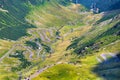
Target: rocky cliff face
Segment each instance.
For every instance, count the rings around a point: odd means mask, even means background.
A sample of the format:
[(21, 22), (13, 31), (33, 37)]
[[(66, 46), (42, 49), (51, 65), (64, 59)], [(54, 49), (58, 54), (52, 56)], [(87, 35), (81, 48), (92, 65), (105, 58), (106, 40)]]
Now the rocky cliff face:
[(76, 4), (76, 2), (81, 4), (85, 6), (90, 9), (93, 5), (94, 6), (100, 9), (100, 11), (106, 11), (116, 9), (120, 9), (120, 4), (119, 6), (120, 0), (73, 0), (73, 2), (75, 2)]

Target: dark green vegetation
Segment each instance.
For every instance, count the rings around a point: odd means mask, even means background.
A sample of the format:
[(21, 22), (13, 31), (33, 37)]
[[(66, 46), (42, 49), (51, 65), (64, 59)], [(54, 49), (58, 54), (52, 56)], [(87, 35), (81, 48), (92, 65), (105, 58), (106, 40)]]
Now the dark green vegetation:
[[(96, 22), (96, 24), (100, 24), (99, 23), (110, 19), (114, 17), (116, 18), (118, 17), (117, 16), (120, 12), (120, 10), (114, 10), (116, 11), (111, 11), (105, 12), (102, 18)], [(116, 17), (115, 17), (115, 16), (116, 16)]]
[(21, 63), (16, 67), (12, 67), (11, 70), (14, 71), (19, 71), (26, 68), (27, 67), (31, 65), (31, 62), (28, 61), (23, 54), (24, 51), (18, 50), (13, 54), (10, 54), (9, 57), (11, 57), (18, 58)]
[(47, 53), (51, 53), (51, 49), (50, 46), (47, 45), (42, 43), (43, 48), (44, 48)]
[(31, 0), (1, 0), (0, 2), (0, 6), (1, 5), (3, 10), (7, 10), (9, 12), (4, 12), (0, 11), (0, 37), (1, 39), (5, 39), (16, 40), (23, 36), (27, 36), (27, 34), (26, 30), (29, 28), (34, 28), (36, 27), (32, 25), (27, 22), (26, 23), (25, 17), (31, 9), (31, 8), (33, 5), (37, 5), (44, 4), (44, 1), (38, 0), (33, 0), (35, 1)]
[[(17, 80), (20, 76), (18, 75), (21, 71), (22, 80), (24, 77), (28, 77), (34, 80), (103, 80), (102, 78), (109, 80), (111, 75), (107, 75), (105, 78), (105, 74), (110, 74), (109, 70), (105, 69), (112, 69), (117, 68), (113, 74), (114, 76), (111, 77), (111, 80), (119, 79), (119, 63), (113, 62), (108, 66), (105, 61), (109, 62), (116, 53), (120, 51), (120, 10), (116, 6), (119, 0), (110, 0), (106, 5), (106, 1), (102, 4), (97, 0), (80, 0), (79, 4), (75, 4), (71, 2), (77, 0), (5, 0), (0, 2), (0, 57), (1, 55), (0, 62), (0, 80)], [(95, 14), (91, 11), (89, 9), (91, 5), (95, 1), (97, 6), (101, 11), (108, 11), (102, 13)], [(100, 71), (102, 67), (103, 71), (101, 73)], [(102, 54), (108, 56), (103, 57)], [(109, 12), (108, 10), (113, 10)], [(111, 64), (115, 63), (115, 65)], [(34, 76), (37, 74), (38, 76)], [(104, 65), (106, 66), (101, 66)]]
[(0, 29), (0, 34), (1, 32), (0, 37), (1, 39), (5, 39), (16, 40), (21, 37), (27, 35), (26, 31), (28, 27), (29, 28), (35, 27), (31, 25), (26, 22), (24, 18), (28, 12), (30, 8), (29, 7), (24, 1), (20, 0), (19, 1), (17, 0), (1, 0), (0, 3), (3, 7), (2, 9), (4, 9), (8, 11), (9, 12), (1, 12), (0, 10), (0, 26), (1, 24)]
[[(81, 55), (82, 56), (86, 54), (93, 53), (94, 51), (98, 51), (98, 49), (113, 42), (115, 42), (115, 41), (120, 39), (120, 34), (119, 36), (120, 28), (120, 22), (115, 23), (113, 22), (119, 21), (119, 17), (117, 17), (114, 21), (114, 19), (113, 17), (113, 21), (108, 24), (105, 26), (106, 28), (109, 27), (111, 28), (109, 28), (105, 31), (102, 32), (97, 35), (94, 35), (93, 38), (91, 38), (87, 40), (87, 38), (86, 37), (90, 38), (88, 37), (91, 35), (87, 36), (87, 35), (91, 33), (92, 31), (93, 33), (96, 29), (97, 32), (97, 29), (93, 28), (88, 32), (88, 34), (81, 37), (73, 41), (71, 45), (66, 49), (69, 49), (74, 48), (74, 52)], [(102, 30), (105, 28), (103, 27), (100, 29)], [(117, 16), (113, 16), (115, 17)]]
[(19, 25), (21, 26), (11, 27), (6, 27), (0, 30), (0, 37), (1, 39), (5, 39), (16, 40), (23, 36), (28, 36), (29, 34), (25, 31), (29, 28), (33, 28), (33, 26), (23, 25)]
[(47, 45), (43, 42), (42, 42), (40, 38), (37, 38), (32, 41), (26, 41), (25, 44), (30, 47), (32, 47), (32, 49), (36, 50), (43, 47), (44, 51), (48, 53), (52, 52), (51, 51), (51, 50), (50, 46)]
[[(25, 20), (25, 17), (31, 9), (31, 7), (35, 6), (47, 4), (46, 3), (51, 1), (49, 0), (33, 0), (35, 1), (31, 0), (18, 0), (20, 1), (16, 0), (1, 0), (0, 3), (1, 6), (3, 10), (6, 10), (7, 12), (0, 11), (0, 34), (1, 32), (0, 37), (1, 39), (5, 39), (16, 40), (23, 36), (27, 36), (27, 34), (26, 30), (29, 28), (34, 28), (36, 27), (32, 25)], [(67, 1), (63, 0), (63, 1), (58, 0), (59, 3), (65, 5), (69, 4), (68, 3), (68, 0)], [(54, 2), (56, 1), (54, 0), (53, 0)]]
[(39, 48), (39, 44), (38, 46), (35, 42), (30, 41), (26, 41), (25, 45), (26, 43), (26, 45), (31, 47), (35, 50)]

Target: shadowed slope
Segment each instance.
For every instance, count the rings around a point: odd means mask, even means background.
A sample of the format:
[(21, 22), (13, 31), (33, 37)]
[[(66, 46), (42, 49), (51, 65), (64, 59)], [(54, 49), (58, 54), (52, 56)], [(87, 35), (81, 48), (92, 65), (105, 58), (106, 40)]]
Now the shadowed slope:
[(99, 64), (94, 68), (93, 67), (93, 72), (97, 74), (99, 76), (105, 79), (106, 80), (119, 80), (120, 78), (120, 76), (117, 74), (120, 74), (120, 54), (117, 54), (117, 55), (106, 60)]

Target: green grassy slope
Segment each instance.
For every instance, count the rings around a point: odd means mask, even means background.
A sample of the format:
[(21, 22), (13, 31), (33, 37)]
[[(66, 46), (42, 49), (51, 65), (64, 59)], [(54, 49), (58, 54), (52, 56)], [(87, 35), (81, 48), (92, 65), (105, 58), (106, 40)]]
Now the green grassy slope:
[[(0, 1), (1, 6), (2, 5), (1, 9), (6, 10), (8, 11), (6, 12), (0, 11), (0, 33), (1, 33), (0, 36), (1, 39), (5, 39), (16, 40), (23, 36), (27, 35), (26, 30), (26, 29), (34, 27), (35, 26), (33, 26), (27, 22), (26, 22), (24, 17), (25, 17), (30, 10), (30, 6), (32, 5), (36, 5), (34, 4), (36, 3), (30, 4), (30, 1), (28, 0), (29, 1), (25, 0), (27, 1), (19, 0), (20, 1), (16, 0), (6, 0), (4, 1)], [(37, 1), (41, 1), (39, 0), (34, 0)]]
[(78, 15), (80, 14), (74, 12), (69, 9), (64, 7), (65, 6), (60, 5), (56, 2), (52, 2), (52, 1), (48, 3), (47, 3), (44, 5), (36, 7), (34, 7), (32, 11), (27, 15), (26, 20), (32, 24), (36, 25), (36, 26), (40, 27), (44, 26), (45, 27), (58, 27), (58, 28), (63, 26), (66, 25), (70, 24), (72, 23), (80, 25), (79, 24), (79, 23), (84, 24), (78, 20), (83, 17), (80, 16), (82, 15)]
[[(3, 52), (0, 52), (2, 58), (2, 56), (4, 56), (11, 47), (12, 46), (15, 46), (14, 50), (12, 51), (11, 52), (12, 55), (16, 53), (16, 50), (21, 50), (26, 51), (26, 54), (24, 54), (25, 58), (22, 62), (21, 59), (23, 58), (16, 57), (18, 58), (11, 57), (8, 55), (1, 61), (0, 65), (0, 73), (2, 74), (0, 77), (1, 80), (8, 80), (6, 79), (14, 80), (18, 79), (20, 71), (21, 72), (25, 73), (28, 68), (31, 72), (31, 67), (33, 67), (34, 68), (36, 64), (41, 61), (41, 58), (37, 58), (36, 60), (36, 55), (38, 48), (37, 50), (31, 49), (31, 50), (34, 54), (33, 53), (33, 58), (32, 62), (30, 58), (30, 54), (29, 50), (28, 53), (25, 47), (23, 47), (19, 46), (21, 45), (26, 46), (25, 43), (26, 41), (30, 41), (34, 39), (35, 38), (40, 38), (38, 33), (34, 33), (29, 35), (28, 36), (27, 29), (29, 32), (31, 30), (35, 32), (34, 30), (39, 30), (41, 32), (45, 31), (47, 29), (39, 29), (44, 26), (38, 26), (38, 24), (31, 23), (25, 19), (28, 15), (31, 18), (29, 19), (34, 20), (34, 14), (36, 13), (38, 17), (40, 15), (48, 17), (48, 20), (46, 17), (46, 23), (43, 23), (44, 25), (48, 27), (52, 27), (53, 25), (59, 29), (62, 26), (60, 25), (65, 25), (69, 28), (66, 29), (70, 30), (74, 26), (79, 27), (79, 23), (80, 25), (82, 24), (83, 26), (83, 22), (78, 21), (77, 23), (76, 20), (78, 20), (82, 17), (81, 16), (77, 18), (79, 15), (78, 13), (73, 14), (74, 12), (66, 7), (57, 3), (56, 1), (46, 2), (43, 4), (38, 5), (34, 3), (35, 4), (31, 4), (26, 1), (21, 1), (23, 0), (18, 1), (14, 1), (10, 0), (12, 1), (7, 1), (3, 3), (2, 4), (2, 0), (1, 3), (4, 7), (1, 8), (4, 10), (8, 10), (8, 12), (6, 12), (0, 11), (1, 13), (0, 17), (1, 22), (0, 31), (0, 39), (5, 39), (9, 40), (10, 43), (4, 43), (5, 42), (0, 41), (1, 42), (0, 49)], [(45, 51), (48, 53), (50, 51), (47, 49), (51, 49), (49, 47), (49, 42), (46, 46), (46, 42), (43, 42), (42, 45), (44, 49), (43, 48), (42, 52)], [(26, 60), (30, 61), (32, 64), (26, 67), (19, 67), (20, 64), (24, 65), (24, 63)], [(42, 14), (44, 13), (40, 11), (48, 11), (52, 12), (50, 13)], [(49, 38), (50, 32), (46, 33), (44, 34), (48, 35)], [(59, 9), (61, 10), (58, 12), (55, 11)], [(56, 30), (53, 30), (54, 33), (52, 34), (55, 34)], [(36, 20), (39, 20), (37, 16), (36, 18), (35, 16)], [(16, 42), (12, 41), (10, 40), (16, 40)], [(14, 45), (17, 44), (21, 44), (17, 46)], [(71, 25), (72, 22), (73, 24), (75, 21), (76, 23)], [(54, 25), (52, 22), (55, 21)], [(53, 17), (53, 21), (51, 22), (51, 21)], [(33, 29), (29, 29), (29, 31), (28, 28), (32, 28)], [(52, 35), (52, 38), (55, 38), (55, 36), (53, 37)], [(16, 44), (13, 45), (12, 42)], [(31, 13), (34, 13), (32, 16)], [(46, 7), (43, 9), (41, 8)], [(36, 27), (36, 28), (34, 27), (35, 25)], [(25, 37), (25, 38), (23, 37), (24, 35)], [(4, 47), (5, 46), (5, 50), (4, 48), (3, 50)], [(10, 74), (9, 76), (7, 75)], [(58, 18), (59, 16), (59, 20)], [(70, 23), (68, 23), (69, 21)], [(70, 29), (69, 27), (70, 25)], [(3, 46), (3, 42), (4, 44)], [(7, 45), (6, 47), (5, 45)], [(29, 47), (28, 45), (27, 47)], [(48, 55), (50, 54), (46, 54)], [(9, 7), (10, 6), (12, 7)], [(63, 14), (65, 15), (62, 15)], [(49, 16), (50, 15), (52, 16)], [(57, 16), (54, 16), (55, 15)], [(37, 37), (34, 37), (35, 36)], [(21, 38), (22, 37), (24, 38)]]
[[(78, 4), (71, 4), (66, 1), (70, 0), (46, 0), (42, 2), (39, 0), (27, 0), (23, 1), (23, 0), (16, 1), (11, 0), (7, 1), (4, 2), (0, 1), (0, 3), (4, 6), (0, 12), (1, 13), (0, 18), (0, 39), (5, 39), (16, 40), (16, 42), (12, 42), (8, 41), (0, 40), (0, 50), (2, 53), (0, 56), (3, 56), (7, 50), (9, 50), (13, 43), (18, 44), (12, 52), (4, 58), (0, 64), (0, 80), (16, 80), (22, 76), (22, 80), (26, 77), (30, 77), (39, 70), (48, 66), (54, 65), (48, 69), (46, 69), (33, 78), (33, 80), (103, 80), (103, 77), (101, 77), (101, 74), (106, 73), (106, 74), (110, 71), (104, 71), (104, 69), (109, 65), (101, 66), (99, 62), (96, 58), (99, 57), (101, 58), (101, 54), (105, 53), (106, 54), (119, 52), (120, 50), (119, 42), (120, 38), (120, 22), (119, 11), (115, 10), (117, 14), (107, 14), (102, 17), (103, 14), (94, 14), (90, 12), (86, 12), (86, 8)], [(95, 71), (102, 67), (103, 67), (103, 72)], [(110, 67), (118, 66), (118, 64), (112, 65), (112, 62)], [(23, 51), (22, 53), (16, 52), (18, 50)], [(38, 45), (42, 45), (42, 50), (39, 52), (41, 47)], [(118, 68), (113, 74), (117, 74)], [(59, 35), (59, 40), (55, 37)], [(112, 77), (112, 80), (117, 79), (114, 77)], [(5, 12), (6, 9), (9, 12)], [(40, 53), (38, 57), (38, 52)], [(45, 40), (41, 39), (45, 38)]]
[[(113, 42), (115, 42), (115, 41), (120, 39), (119, 33), (120, 29), (120, 26), (119, 17), (118, 17), (114, 19), (114, 17), (117, 17), (115, 16), (110, 19), (112, 20), (107, 20), (96, 25), (94, 25), (94, 27), (87, 33), (81, 37), (73, 41), (72, 43), (68, 48), (68, 49), (71, 48), (75, 48), (74, 52), (75, 52), (82, 55), (89, 53), (94, 53), (91, 51), (96, 51), (103, 46), (107, 45)], [(119, 15), (120, 14), (116, 15), (119, 16)]]
[[(119, 66), (119, 62), (109, 62), (112, 58), (113, 57), (108, 57), (108, 63), (108, 64), (103, 63), (105, 62), (104, 59), (101, 58), (101, 54), (106, 54), (108, 55), (110, 53), (115, 54), (120, 51), (120, 45), (119, 47), (120, 41), (119, 43), (120, 37), (119, 33), (120, 31), (120, 27), (119, 14), (118, 14), (108, 20), (103, 21), (98, 24), (93, 25), (85, 34), (80, 35), (76, 35), (76, 39), (71, 42), (72, 43), (69, 47), (70, 42), (66, 39), (71, 39), (70, 36), (74, 35), (75, 37), (75, 33), (72, 33), (68, 35), (67, 36), (63, 42), (58, 42), (57, 44), (56, 53), (53, 54), (52, 57), (47, 59), (43, 64), (44, 65), (51, 65), (53, 62), (55, 65), (57, 65), (44, 71), (38, 76), (32, 79), (35, 80), (64, 80), (68, 79), (73, 80), (105, 80), (103, 79), (110, 80), (119, 80), (119, 70), (120, 70)], [(103, 62), (101, 63), (96, 59), (99, 58), (104, 61)], [(71, 65), (75, 67), (76, 68), (69, 68)], [(57, 64), (57, 62), (62, 62), (62, 64)], [(84, 26), (84, 28), (87, 28), (87, 26)], [(65, 51), (65, 49), (69, 49), (67, 50), (69, 51)], [(69, 50), (70, 48), (71, 50), (70, 52)], [(92, 21), (95, 23), (97, 22)], [(83, 28), (82, 30), (79, 31), (83, 31)], [(69, 71), (66, 70), (70, 69), (69, 70)], [(110, 72), (113, 71), (113, 73)], [(64, 28), (63, 31), (64, 33)], [(67, 66), (69, 67), (64, 67)], [(74, 32), (76, 32), (75, 30)], [(73, 49), (73, 53), (72, 51)], [(76, 53), (78, 54), (75, 54)]]
[[(0, 8), (0, 39), (5, 39), (14, 40), (18, 40), (20, 37), (28, 35), (27, 33), (27, 29), (30, 28), (35, 27), (33, 26), (27, 22), (26, 22), (24, 17), (25, 17), (30, 10), (31, 6), (34, 5), (39, 5), (44, 3), (39, 0), (34, 0), (36, 1), (29, 0), (31, 1), (27, 0), (26, 1), (24, 0), (18, 0), (20, 1), (16, 0), (1, 0), (0, 3), (1, 7)], [(7, 52), (2, 50), (3, 51), (0, 51), (2, 55), (3, 53), (1, 52)], [(2, 41), (1, 42), (2, 44)]]

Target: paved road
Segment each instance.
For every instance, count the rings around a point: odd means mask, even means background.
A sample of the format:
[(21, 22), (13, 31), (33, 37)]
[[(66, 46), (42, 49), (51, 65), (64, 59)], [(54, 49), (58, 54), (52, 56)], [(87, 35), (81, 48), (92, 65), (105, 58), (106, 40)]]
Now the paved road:
[(46, 41), (43, 35), (39, 32), (38, 33), (42, 41)]
[[(44, 71), (47, 70), (47, 69), (59, 64), (62, 64), (62, 62), (58, 62), (55, 64), (53, 64), (49, 66), (46, 66), (46, 67), (39, 70), (32, 75), (29, 75), (31, 76), (25, 79), (26, 80), (31, 80), (36, 77)], [(67, 62), (64, 62), (64, 64), (67, 64)]]
[(40, 53), (42, 50), (42, 45), (38, 42), (35, 43), (38, 45), (39, 45), (39, 49), (37, 51), (37, 57), (39, 58)]
[(53, 66), (55, 65), (50, 65), (52, 66), (48, 66), (39, 70), (32, 75), (26, 78), (25, 80), (31, 80), (36, 77), (44, 71)]
[(30, 56), (29, 54), (29, 58), (33, 58), (31, 57), (35, 54), (31, 51), (30, 47), (25, 47), (27, 46), (19, 45), (22, 47), (27, 49), (28, 52), (29, 50)]
[(13, 45), (13, 46), (6, 54), (5, 52), (5, 56), (4, 54), (0, 59), (0, 62), (7, 56), (11, 53), (12, 53), (12, 52), (15, 48), (17, 45)]
[(45, 70), (53, 66), (48, 66), (39, 70), (28, 78), (30, 80), (36, 77)]

